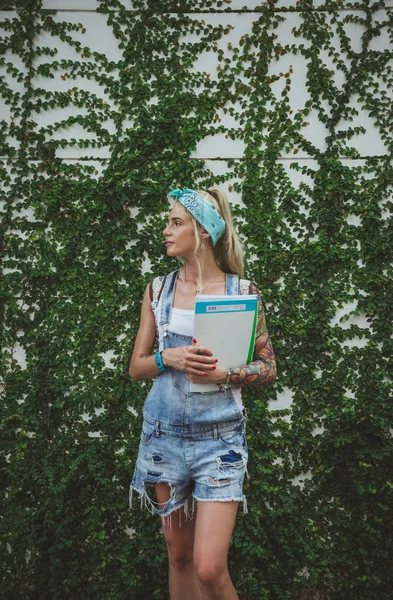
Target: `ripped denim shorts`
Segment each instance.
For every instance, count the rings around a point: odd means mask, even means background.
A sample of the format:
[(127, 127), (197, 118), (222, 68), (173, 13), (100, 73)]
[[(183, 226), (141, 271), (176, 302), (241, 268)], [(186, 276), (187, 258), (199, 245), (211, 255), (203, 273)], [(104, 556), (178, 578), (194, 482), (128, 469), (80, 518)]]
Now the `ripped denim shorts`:
[[(186, 518), (191, 517), (194, 511), (194, 501), (237, 501), (243, 503), (243, 513), (247, 512), (246, 498), (243, 493), (243, 482), (247, 469), (248, 451), (245, 433), (245, 410), (243, 418), (204, 426), (176, 426), (156, 421), (145, 414), (137, 461), (130, 489), (129, 504), (132, 509), (132, 494), (135, 489), (141, 497), (141, 505), (164, 518), (175, 510), (183, 507)], [(170, 491), (169, 499), (161, 509), (159, 503), (154, 500), (154, 485), (161, 482), (168, 483)]]

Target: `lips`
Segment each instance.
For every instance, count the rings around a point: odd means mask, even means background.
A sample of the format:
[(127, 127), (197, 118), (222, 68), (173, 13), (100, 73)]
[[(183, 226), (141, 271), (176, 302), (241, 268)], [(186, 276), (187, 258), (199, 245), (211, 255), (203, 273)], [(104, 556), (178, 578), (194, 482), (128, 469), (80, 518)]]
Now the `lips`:
[(173, 244), (175, 242), (166, 241), (165, 244), (167, 246), (169, 246)]

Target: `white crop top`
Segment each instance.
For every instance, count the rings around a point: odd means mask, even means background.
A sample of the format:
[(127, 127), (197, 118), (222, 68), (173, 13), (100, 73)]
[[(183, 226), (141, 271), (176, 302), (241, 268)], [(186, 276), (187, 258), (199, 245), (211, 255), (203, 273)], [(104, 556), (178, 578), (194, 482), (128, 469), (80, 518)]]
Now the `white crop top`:
[(172, 307), (172, 311), (170, 320), (168, 326), (168, 330), (175, 333), (192, 337), (194, 330), (194, 317), (195, 313), (194, 310), (181, 309)]

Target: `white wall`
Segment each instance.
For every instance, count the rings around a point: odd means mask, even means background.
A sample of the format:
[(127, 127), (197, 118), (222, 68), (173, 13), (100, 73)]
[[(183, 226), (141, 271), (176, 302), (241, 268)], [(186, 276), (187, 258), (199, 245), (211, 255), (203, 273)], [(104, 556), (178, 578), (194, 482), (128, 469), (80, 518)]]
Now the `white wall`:
[[(97, 0), (44, 0), (43, 8), (59, 10), (54, 20), (83, 24), (87, 32), (70, 32), (71, 36), (93, 50), (105, 53), (109, 60), (120, 61), (123, 55), (107, 23), (107, 16), (96, 12)], [(350, 165), (363, 165), (365, 156), (382, 155), (388, 153), (373, 118), (363, 109), (358, 97), (353, 94), (349, 104), (357, 109), (358, 114), (351, 123), (341, 123), (339, 127), (362, 125), (365, 129), (364, 133), (353, 137), (349, 143), (360, 153), (356, 159), (341, 158), (344, 163)], [(225, 158), (242, 159), (245, 149), (243, 140), (226, 138), (222, 133), (200, 141), (191, 158), (204, 160), (214, 174), (226, 172)], [(307, 63), (301, 55), (286, 54), (270, 64), (270, 74), (285, 73), (292, 64), (293, 70), (290, 102), (293, 118), (309, 99), (306, 83)], [(230, 58), (227, 43), (238, 46), (241, 37), (251, 32), (253, 21), (261, 17), (259, 12), (245, 12), (215, 14), (207, 12), (193, 15), (193, 19), (204, 19), (207, 24), (231, 24), (233, 28), (228, 35), (222, 37), (218, 44)], [(85, 78), (69, 79), (66, 69), (53, 72), (56, 78), (36, 77), (32, 85), (51, 91), (66, 91), (74, 87), (92, 92), (116, 109), (117, 107), (96, 81)], [(58, 53), (56, 57), (41, 56), (34, 65), (54, 60), (67, 59), (90, 60), (81, 58), (70, 46), (47, 32), (41, 32), (36, 41), (37, 45), (57, 49)], [(58, 148), (57, 155), (71, 164), (87, 154), (100, 174), (103, 165), (93, 158), (110, 158), (110, 149), (106, 146), (99, 148), (80, 149), (76, 147)], [(297, 12), (281, 12), (285, 19), (275, 31), (278, 37), (276, 42), (283, 45), (295, 43), (309, 45), (309, 41), (294, 37), (293, 28), (299, 27), (302, 17)], [(327, 131), (314, 109), (307, 119), (310, 124), (301, 131), (304, 136), (323, 152), (326, 148), (325, 139)], [(296, 188), (306, 178), (289, 167), (293, 161), (315, 168), (317, 162), (304, 153), (290, 151), (279, 159)], [(44, 127), (67, 118), (75, 112), (75, 106), (44, 111), (33, 115), (38, 127)], [(212, 81), (217, 78), (217, 54), (207, 52), (198, 58), (192, 69), (209, 73)], [(77, 124), (54, 133), (53, 139), (94, 138), (94, 134), (86, 132)], [(345, 28), (353, 50), (359, 52), (361, 47), (362, 26), (345, 24)], [(320, 54), (329, 69), (334, 70), (334, 82), (340, 90), (345, 82), (344, 72), (339, 71), (326, 50), (322, 50)], [(392, 49), (392, 43), (385, 28), (384, 34), (372, 42), (370, 50)], [(285, 389), (276, 402), (270, 404), (272, 410), (289, 407), (292, 400), (291, 390)], [(241, 131), (242, 127), (236, 118), (220, 109), (219, 114), (221, 124)], [(347, 67), (351, 65), (341, 50), (336, 30), (332, 24), (332, 46), (338, 52)], [(261, 2), (247, 0), (232, 1), (232, 9), (238, 10), (245, 6), (251, 11)], [(23, 82), (18, 83), (8, 75), (4, 66), (0, 72), (13, 90), (23, 92)], [(354, 323), (367, 330), (368, 324), (364, 317), (352, 316), (347, 322), (340, 324), (343, 329)], [(24, 73), (26, 69), (17, 55), (7, 52), (6, 59)], [(10, 121), (9, 107), (0, 99), (1, 118)], [(280, 98), (284, 84), (281, 79), (272, 85), (276, 97)], [(387, 18), (387, 8), (376, 11), (374, 18), (377, 23)], [(338, 323), (340, 318), (355, 307), (348, 305), (338, 311), (334, 323)], [(346, 342), (349, 347), (356, 345), (363, 346), (368, 339), (353, 338)], [(391, 96), (391, 92), (382, 80), (376, 82), (380, 93), (385, 91)], [(17, 13), (2, 11), (0, 15), (1, 20), (13, 18)], [(105, 120), (105, 126), (111, 134), (116, 132), (113, 121)], [(239, 194), (232, 191), (229, 195), (234, 203), (243, 203)], [(357, 216), (349, 214), (346, 220), (356, 226), (360, 223)], [(339, 12), (341, 19), (354, 10), (343, 7)], [(277, 5), (277, 9), (295, 4), (287, 0)], [(237, 102), (233, 107), (235, 112), (242, 113), (241, 103)], [(125, 7), (130, 10), (133, 3), (121, 0)], [(324, 101), (325, 111), (331, 111), (328, 102)], [(393, 7), (393, 0), (388, 0), (385, 7)], [(384, 210), (384, 218), (391, 216), (389, 211)], [(79, 108), (79, 113), (86, 114), (86, 108)], [(320, 7), (322, 2), (314, 2), (314, 8)], [(17, 142), (11, 139), (10, 143), (17, 147)], [(232, 181), (222, 186), (225, 190)], [(152, 98), (150, 104), (154, 105), (156, 98)], [(132, 127), (132, 121), (123, 126)], [(188, 36), (189, 41), (197, 38)], [(10, 34), (5, 31), (4, 38)]]

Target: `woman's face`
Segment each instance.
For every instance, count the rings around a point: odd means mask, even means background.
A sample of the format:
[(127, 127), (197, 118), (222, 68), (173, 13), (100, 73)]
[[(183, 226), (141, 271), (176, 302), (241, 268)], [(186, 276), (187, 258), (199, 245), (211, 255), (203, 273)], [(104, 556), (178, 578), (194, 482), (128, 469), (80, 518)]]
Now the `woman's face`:
[(192, 222), (189, 218), (186, 210), (178, 201), (172, 209), (169, 215), (167, 225), (163, 232), (165, 240), (168, 256), (173, 256), (190, 257), (194, 255), (195, 247), (195, 235), (194, 226)]

